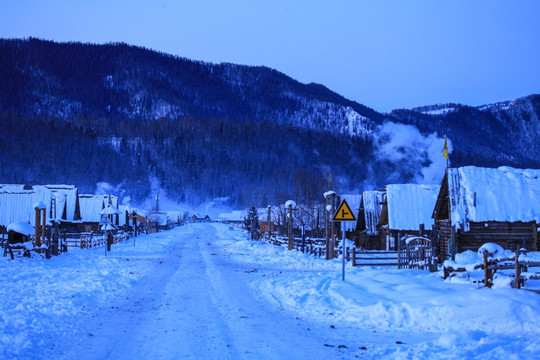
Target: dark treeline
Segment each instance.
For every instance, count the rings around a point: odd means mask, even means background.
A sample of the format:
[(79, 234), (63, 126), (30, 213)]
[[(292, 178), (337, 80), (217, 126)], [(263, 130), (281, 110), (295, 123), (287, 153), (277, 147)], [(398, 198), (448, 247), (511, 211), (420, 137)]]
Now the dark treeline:
[[(108, 182), (121, 187), (123, 194), (142, 200), (150, 196), (150, 178), (156, 178), (172, 199), (194, 203), (214, 198), (229, 197), (232, 205), (266, 204), (283, 202), (291, 197), (308, 203), (318, 201), (328, 186), (328, 175), (332, 173), (335, 187), (358, 187), (365, 177), (362, 165), (370, 160), (373, 144), (368, 140), (292, 127), (284, 129), (279, 125), (267, 122), (248, 122), (229, 119), (207, 119), (185, 118), (170, 120), (165, 118), (151, 121), (113, 121), (101, 118), (76, 118), (69, 121), (47, 117), (34, 118), (2, 113), (0, 119), (5, 130), (0, 135), (2, 146), (0, 152), (0, 181), (4, 183), (68, 183), (77, 185), (85, 192), (93, 192), (97, 182)], [(354, 163), (350, 163), (351, 155), (357, 159)]]

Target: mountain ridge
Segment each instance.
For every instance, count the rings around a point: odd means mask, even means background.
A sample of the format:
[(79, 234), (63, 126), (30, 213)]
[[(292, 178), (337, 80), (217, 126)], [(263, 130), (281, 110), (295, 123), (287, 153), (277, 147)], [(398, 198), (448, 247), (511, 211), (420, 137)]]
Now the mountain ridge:
[[(426, 168), (434, 175), (445, 171), (440, 153), (445, 134), (451, 141), (451, 165), (540, 167), (537, 139), (540, 134), (540, 95), (533, 95), (490, 106), (474, 107), (458, 104), (434, 105), (381, 113), (342, 96), (319, 84), (303, 84), (274, 69), (225, 63), (215, 64), (191, 60), (121, 43), (99, 45), (75, 43), (58, 43), (31, 38), (27, 39), (0, 39), (0, 116), (6, 130), (0, 134), (0, 141), (9, 146), (1, 150), (0, 182), (77, 182), (88, 192), (97, 182), (106, 181), (117, 186), (120, 192), (141, 199), (160, 187), (181, 201), (195, 202), (215, 198), (230, 197), (233, 204), (250, 205), (256, 202), (284, 201), (293, 196), (312, 202), (328, 188), (329, 173), (335, 179), (331, 187), (341, 191), (355, 191), (383, 186), (391, 182), (437, 181), (435, 176), (426, 177)], [(38, 159), (31, 148), (23, 147), (19, 159), (13, 155), (25, 138), (31, 138), (47, 159)], [(117, 166), (102, 164), (105, 157)]]

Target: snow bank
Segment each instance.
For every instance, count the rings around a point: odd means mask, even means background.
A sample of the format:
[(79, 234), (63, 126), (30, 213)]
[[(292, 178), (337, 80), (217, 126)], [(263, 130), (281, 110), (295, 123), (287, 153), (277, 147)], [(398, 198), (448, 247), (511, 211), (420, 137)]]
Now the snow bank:
[[(219, 242), (236, 261), (249, 263), (265, 269), (273, 269), (282, 271), (252, 283), (255, 292), (279, 306), (307, 317), (330, 322), (343, 321), (359, 326), (383, 329), (413, 329), (425, 331), (478, 331), (501, 334), (540, 334), (537, 324), (540, 317), (540, 295), (507, 287), (496, 289), (479, 288), (471, 282), (456, 282), (443, 280), (440, 274), (417, 270), (397, 270), (347, 266), (346, 282), (341, 281), (341, 259), (329, 261), (262, 242), (249, 242), (243, 234), (228, 232), (220, 237), (232, 240)], [(456, 258), (469, 262), (473, 254), (476, 260), (479, 255), (470, 251)]]

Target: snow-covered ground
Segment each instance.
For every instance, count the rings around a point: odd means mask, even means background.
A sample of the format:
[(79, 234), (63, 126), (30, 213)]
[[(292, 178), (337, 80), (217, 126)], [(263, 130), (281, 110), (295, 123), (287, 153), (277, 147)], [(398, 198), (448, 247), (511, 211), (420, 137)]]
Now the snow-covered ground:
[(107, 255), (103, 248), (85, 250), (71, 249), (69, 253), (48, 260), (22, 258), (11, 261), (4, 257), (0, 262), (0, 358), (13, 359), (91, 359), (172, 358), (273, 359), (289, 358), (312, 359), (326, 358), (399, 359), (431, 358), (446, 359), (531, 359), (540, 357), (540, 295), (528, 291), (512, 289), (502, 284), (491, 289), (483, 288), (460, 277), (443, 280), (440, 274), (416, 270), (400, 270), (346, 267), (346, 280), (342, 281), (340, 259), (328, 261), (265, 243), (248, 241), (247, 234), (220, 224), (191, 224), (165, 232), (141, 236), (126, 243), (115, 245)]

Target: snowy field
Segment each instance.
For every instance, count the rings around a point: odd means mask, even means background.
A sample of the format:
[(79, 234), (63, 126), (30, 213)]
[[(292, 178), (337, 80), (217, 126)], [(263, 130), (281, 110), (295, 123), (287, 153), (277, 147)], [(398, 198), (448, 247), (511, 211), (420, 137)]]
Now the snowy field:
[(107, 255), (103, 248), (86, 250), (70, 249), (69, 253), (48, 260), (20, 258), (13, 261), (2, 257), (0, 267), (0, 359), (84, 359), (175, 358), (271, 359), (275, 358), (328, 359), (425, 359), (531, 359), (540, 357), (540, 295), (500, 284), (491, 289), (480, 287), (462, 278), (442, 279), (441, 274), (422, 271), (346, 267), (346, 281), (341, 281), (341, 260), (328, 261), (265, 243), (247, 241), (247, 234), (220, 224), (193, 224), (160, 233), (140, 236), (126, 243), (115, 245)]

